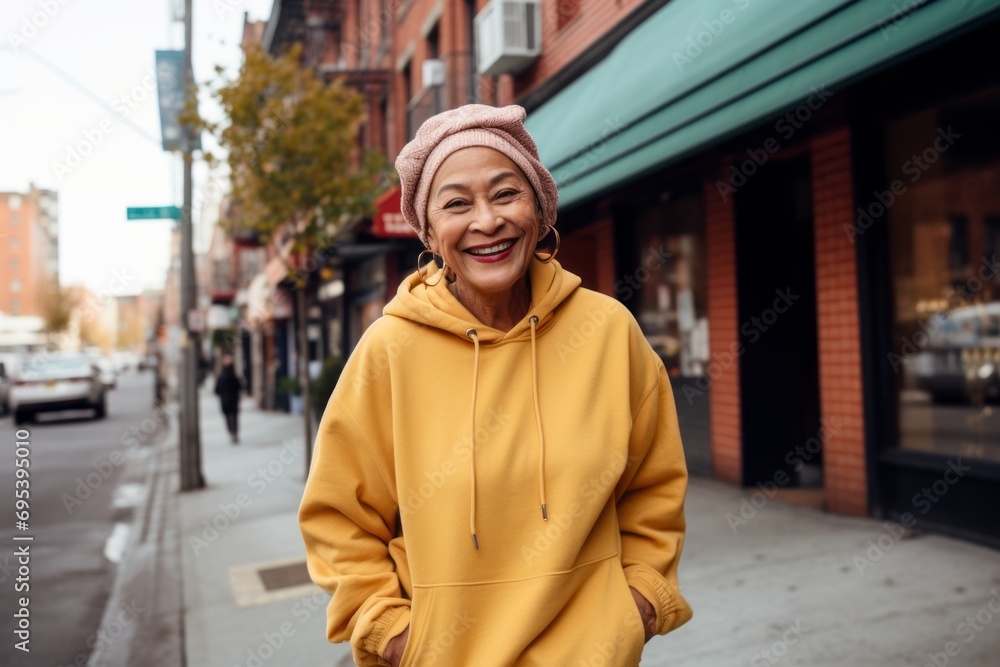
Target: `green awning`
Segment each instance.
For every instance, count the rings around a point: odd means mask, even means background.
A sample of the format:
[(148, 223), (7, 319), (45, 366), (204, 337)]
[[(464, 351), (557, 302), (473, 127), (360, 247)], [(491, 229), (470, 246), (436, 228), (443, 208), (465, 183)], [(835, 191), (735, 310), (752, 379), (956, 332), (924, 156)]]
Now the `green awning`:
[[(837, 85), (916, 50), (961, 27), (981, 25), (1000, 16), (999, 0), (672, 0), (623, 39), (605, 59), (529, 115), (526, 125), (538, 143), (541, 158), (559, 183), (561, 208), (592, 198), (620, 184), (739, 133), (810, 98), (815, 106), (823, 90), (836, 96)], [(775, 133), (775, 139), (784, 143), (783, 134)]]

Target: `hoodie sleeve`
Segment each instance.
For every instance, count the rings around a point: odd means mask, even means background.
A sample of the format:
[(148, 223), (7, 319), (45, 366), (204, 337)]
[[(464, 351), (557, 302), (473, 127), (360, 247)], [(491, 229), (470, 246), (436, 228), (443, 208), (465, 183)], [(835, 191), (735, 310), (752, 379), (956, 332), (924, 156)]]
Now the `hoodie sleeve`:
[(381, 657), (389, 640), (403, 631), (409, 622), (410, 602), (403, 589), (396, 563), (389, 546), (397, 530), (397, 505), (391, 473), (391, 427), (383, 409), (371, 401), (383, 383), (361, 370), (372, 366), (356, 358), (347, 367), (322, 418), (306, 487), (299, 511), (299, 521), (306, 548), (308, 569), (314, 582), (332, 595), (327, 611), (327, 638), (332, 642), (351, 641), (355, 662), (363, 667), (388, 665)]
[(693, 612), (679, 590), (677, 570), (685, 534), (684, 501), (687, 483), (687, 471), (681, 442), (672, 389), (662, 361), (649, 349), (657, 370), (656, 382), (641, 399), (634, 415), (629, 447), (629, 464), (619, 486), (618, 512), (622, 549), (621, 557), (627, 582), (646, 598), (657, 611), (657, 634), (666, 634), (690, 620)]

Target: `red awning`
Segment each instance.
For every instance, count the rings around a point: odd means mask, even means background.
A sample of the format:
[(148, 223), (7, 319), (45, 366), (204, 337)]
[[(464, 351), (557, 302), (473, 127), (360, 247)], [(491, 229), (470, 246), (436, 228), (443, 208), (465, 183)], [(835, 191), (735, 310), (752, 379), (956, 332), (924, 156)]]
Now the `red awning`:
[(375, 202), (376, 211), (372, 221), (372, 233), (376, 236), (384, 238), (416, 238), (417, 234), (413, 228), (405, 222), (401, 213), (401, 193), (399, 187), (393, 187), (378, 197)]

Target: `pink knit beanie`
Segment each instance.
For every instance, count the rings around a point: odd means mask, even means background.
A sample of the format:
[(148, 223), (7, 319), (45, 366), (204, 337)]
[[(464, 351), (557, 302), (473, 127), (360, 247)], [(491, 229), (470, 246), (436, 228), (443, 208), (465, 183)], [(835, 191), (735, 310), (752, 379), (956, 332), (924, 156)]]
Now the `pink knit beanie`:
[(470, 104), (432, 116), (423, 123), (412, 140), (402, 150), (395, 162), (401, 185), (401, 205), (403, 217), (417, 232), (424, 245), (428, 246), (426, 213), (431, 183), (437, 170), (448, 156), (460, 149), (477, 146), (495, 149), (513, 161), (527, 177), (533, 188), (541, 206), (540, 235), (556, 222), (557, 186), (550, 173), (539, 160), (536, 144), (524, 126), (525, 110), (520, 106), (512, 105), (501, 108), (476, 104)]

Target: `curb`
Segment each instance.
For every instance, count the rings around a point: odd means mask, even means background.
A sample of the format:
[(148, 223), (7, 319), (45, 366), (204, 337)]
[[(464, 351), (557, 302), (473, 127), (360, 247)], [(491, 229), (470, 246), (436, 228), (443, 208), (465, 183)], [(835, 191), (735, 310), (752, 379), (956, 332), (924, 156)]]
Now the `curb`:
[(103, 613), (94, 648), (86, 667), (120, 667), (124, 665), (185, 665), (181, 546), (178, 506), (179, 472), (178, 435), (172, 430), (155, 445), (147, 465), (146, 477), (147, 495), (137, 509), (127, 548), (118, 569)]

